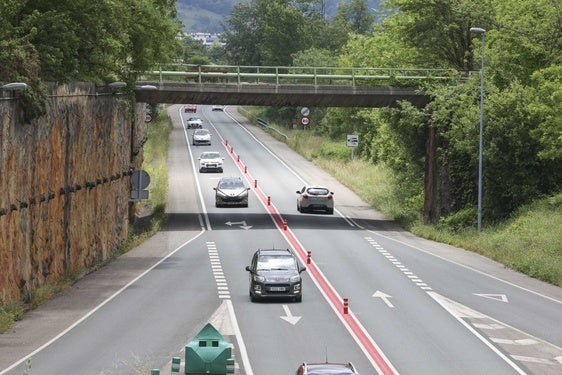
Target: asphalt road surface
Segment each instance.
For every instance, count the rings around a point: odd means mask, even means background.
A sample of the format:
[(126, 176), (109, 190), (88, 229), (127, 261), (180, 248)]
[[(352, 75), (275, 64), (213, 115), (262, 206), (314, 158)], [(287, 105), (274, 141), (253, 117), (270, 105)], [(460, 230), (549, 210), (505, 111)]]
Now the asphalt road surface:
[[(170, 373), (172, 357), (181, 357), (183, 374), (184, 348), (208, 322), (212, 324), (232, 346), (236, 375), (293, 375), (301, 362), (352, 362), (361, 374), (562, 374), (562, 289), (523, 276), (476, 254), (412, 236), (362, 201), (340, 183), (239, 115), (234, 108), (212, 112), (210, 106), (198, 106), (198, 114), (212, 134), (211, 146), (192, 146), (191, 131), (182, 126), (188, 116), (180, 105), (168, 108), (174, 122), (169, 155), (168, 225), (158, 234), (112, 263), (80, 280), (70, 291), (31, 312), (0, 339), (0, 374), (150, 374), (151, 369), (160, 369), (162, 374)], [(281, 300), (251, 303), (248, 294), (248, 274), (244, 269), (256, 249), (261, 247), (291, 248), (307, 268), (303, 275), (303, 301), (299, 303)], [(335, 194), (335, 215), (299, 213), (296, 209), (296, 191), (306, 183), (326, 184)], [(215, 208), (213, 188), (221, 176), (241, 176), (251, 189), (248, 208)], [(197, 158), (201, 151), (217, 150), (225, 156), (224, 173), (198, 173)]]

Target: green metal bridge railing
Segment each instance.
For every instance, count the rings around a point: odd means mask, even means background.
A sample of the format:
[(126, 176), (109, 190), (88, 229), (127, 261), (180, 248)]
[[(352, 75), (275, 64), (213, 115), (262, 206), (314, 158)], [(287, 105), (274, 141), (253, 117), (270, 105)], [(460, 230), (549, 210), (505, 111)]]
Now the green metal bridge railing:
[(156, 81), (160, 83), (181, 82), (185, 83), (208, 84), (216, 83), (227, 84), (271, 84), (278, 85), (287, 84), (322, 85), (340, 85), (355, 86), (386, 85), (413, 86), (428, 82), (458, 80), (462, 77), (458, 71), (450, 69), (390, 68), (360, 68), (326, 67), (243, 66), (223, 65), (201, 65), (175, 64), (161, 67), (157, 70), (146, 72), (138, 80)]

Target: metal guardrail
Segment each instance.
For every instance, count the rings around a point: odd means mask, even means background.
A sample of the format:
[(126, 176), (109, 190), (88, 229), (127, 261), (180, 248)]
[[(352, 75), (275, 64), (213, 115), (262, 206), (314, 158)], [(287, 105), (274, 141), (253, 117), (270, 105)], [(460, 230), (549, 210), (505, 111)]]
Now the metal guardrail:
[(220, 83), (225, 84), (253, 84), (257, 83), (278, 85), (285, 84), (326, 85), (337, 85), (360, 86), (379, 85), (383, 84), (416, 85), (423, 82), (434, 81), (459, 80), (461, 76), (458, 71), (450, 69), (387, 68), (356, 68), (334, 67), (252, 66), (176, 64), (162, 67), (158, 70), (145, 72), (139, 80), (152, 80), (157, 79), (159, 83), (170, 82), (176, 82), (204, 84)]

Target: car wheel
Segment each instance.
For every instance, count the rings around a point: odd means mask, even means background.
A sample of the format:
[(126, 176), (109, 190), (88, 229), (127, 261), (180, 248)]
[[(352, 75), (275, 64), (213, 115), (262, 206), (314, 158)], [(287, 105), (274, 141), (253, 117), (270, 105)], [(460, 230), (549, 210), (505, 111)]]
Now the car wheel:
[(218, 171), (219, 173), (223, 173), (223, 169), (221, 168), (219, 168)]
[(200, 168), (199, 171), (201, 173), (205, 170), (202, 168)]
[(334, 210), (333, 208), (329, 208), (331, 209), (327, 209), (327, 214), (333, 214)]
[(297, 297), (295, 297), (294, 301), (298, 303), (301, 303), (302, 301), (302, 295), (301, 295)]

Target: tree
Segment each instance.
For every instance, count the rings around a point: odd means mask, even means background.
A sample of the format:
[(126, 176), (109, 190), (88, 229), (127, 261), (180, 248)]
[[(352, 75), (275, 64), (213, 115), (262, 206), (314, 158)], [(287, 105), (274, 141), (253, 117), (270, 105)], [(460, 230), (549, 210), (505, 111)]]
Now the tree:
[(517, 0), (495, 0), (496, 11), (495, 30), (490, 36), (490, 47), (488, 53), (490, 66), (494, 67), (496, 85), (501, 86), (507, 86), (515, 77), (524, 83), (528, 83), (533, 72), (554, 65), (562, 65), (562, 15), (562, 3), (558, 1), (546, 0), (525, 1)]
[(37, 52), (40, 60), (41, 79), (63, 82), (81, 80), (98, 82), (119, 79), (130, 78), (160, 62), (165, 62), (179, 55), (179, 43), (176, 37), (180, 29), (179, 23), (175, 17), (175, 2), (171, 0), (128, 0), (116, 1), (102, 0), (98, 1), (82, 0), (38, 0), (21, 2), (10, 0), (7, 6), (1, 10), (10, 12), (9, 25), (2, 34), (8, 39), (32, 45)]
[(343, 28), (342, 31), (351, 32), (358, 34), (366, 34), (371, 31), (374, 20), (374, 15), (369, 12), (366, 0), (352, 0), (349, 2), (340, 2), (338, 5), (338, 12), (334, 17), (332, 22)]

